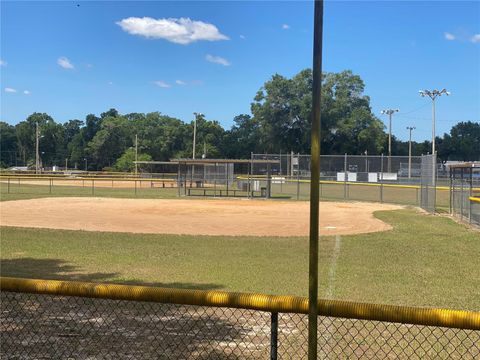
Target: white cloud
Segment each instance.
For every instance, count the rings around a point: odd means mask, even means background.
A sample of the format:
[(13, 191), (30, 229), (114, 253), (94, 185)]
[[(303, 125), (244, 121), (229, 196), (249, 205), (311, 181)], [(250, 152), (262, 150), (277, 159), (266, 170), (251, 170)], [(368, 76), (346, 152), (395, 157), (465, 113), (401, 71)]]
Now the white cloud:
[(474, 35), (470, 38), (470, 40), (471, 42), (476, 43), (480, 43), (480, 34), (476, 34)]
[(451, 41), (456, 39), (455, 35), (451, 34), (452, 33), (445, 32), (444, 35), (446, 40), (447, 40)]
[(171, 86), (171, 85), (161, 80), (157, 80), (159, 81), (154, 81), (154, 84), (162, 88), (170, 88)]
[(241, 39), (245, 39), (247, 38), (243, 35), (239, 35), (239, 36)]
[(68, 69), (74, 69), (74, 65), (72, 64), (68, 58), (61, 56), (63, 57), (58, 58), (57, 63), (57, 64), (63, 68)]
[(208, 41), (228, 40), (229, 38), (225, 35), (221, 34), (217, 27), (212, 24), (199, 21), (195, 21), (188, 18), (168, 18), (156, 19), (148, 17), (139, 18), (137, 17), (129, 17), (115, 23), (129, 34), (141, 36), (148, 38), (160, 39), (164, 39), (171, 42), (184, 45), (203, 40)]
[(175, 83), (179, 85), (186, 85), (186, 82), (181, 80), (176, 80)]
[(282, 27), (282, 29), (286, 30), (290, 29), (290, 25), (286, 24), (283, 24)]
[(108, 85), (113, 85), (113, 83), (114, 82), (110, 81), (109, 80)]
[(28, 95), (32, 94), (31, 93), (29, 90), (25, 90), (24, 89), (23, 94)]
[(4, 88), (4, 91), (8, 93), (16, 93), (17, 91), (16, 89), (8, 87)]
[(6, 66), (7, 64), (7, 62), (2, 59), (0, 59), (0, 66)]
[(218, 56), (215, 56), (208, 54), (205, 57), (207, 61), (225, 66), (228, 66), (232, 64), (226, 59)]

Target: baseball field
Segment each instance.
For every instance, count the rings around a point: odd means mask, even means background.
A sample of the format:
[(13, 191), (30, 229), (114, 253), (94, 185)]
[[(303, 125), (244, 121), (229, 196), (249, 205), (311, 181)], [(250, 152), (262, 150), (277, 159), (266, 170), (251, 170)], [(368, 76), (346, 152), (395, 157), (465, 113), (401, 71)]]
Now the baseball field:
[[(119, 199), (84, 195), (80, 197), (27, 193), (2, 194), (1, 212), (2, 236), (1, 247), (2, 275), (34, 278), (83, 280), (135, 284), (152, 284), (169, 287), (227, 290), (279, 294), (305, 295), (307, 291), (308, 225), (308, 201), (205, 199)], [(480, 271), (478, 265), (480, 254), (480, 233), (443, 216), (428, 215), (414, 207), (360, 202), (322, 202), (320, 216), (320, 297), (395, 304), (479, 309)], [(174, 189), (161, 189), (166, 198), (172, 198)]]

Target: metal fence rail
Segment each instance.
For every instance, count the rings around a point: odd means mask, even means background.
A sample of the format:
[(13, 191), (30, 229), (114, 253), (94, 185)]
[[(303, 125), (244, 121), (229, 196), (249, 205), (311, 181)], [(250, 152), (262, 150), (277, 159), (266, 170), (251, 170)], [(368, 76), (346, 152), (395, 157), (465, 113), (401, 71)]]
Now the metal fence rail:
[[(68, 358), (85, 359), (89, 358), (182, 359), (266, 359), (270, 358), (305, 359), (307, 348), (306, 338), (308, 300), (300, 297), (233, 293), (214, 291), (166, 289), (138, 286), (110, 285), (57, 281), (1, 278), (1, 342), (0, 355), (2, 359), (35, 358)], [(319, 359), (351, 358), (458, 359), (474, 359), (480, 357), (480, 312), (429, 309), (319, 300)]]

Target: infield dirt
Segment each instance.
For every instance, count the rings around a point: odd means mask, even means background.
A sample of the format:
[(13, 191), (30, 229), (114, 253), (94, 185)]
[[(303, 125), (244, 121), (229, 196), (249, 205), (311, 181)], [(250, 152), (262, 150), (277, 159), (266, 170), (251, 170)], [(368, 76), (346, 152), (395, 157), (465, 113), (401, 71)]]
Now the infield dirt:
[[(309, 202), (250, 200), (193, 200), (183, 199), (179, 200), (92, 198), (68, 198), (47, 198), (2, 202), (0, 221), (2, 226), (9, 226), (74, 230), (143, 233), (205, 235), (250, 236), (307, 236), (309, 229)], [(393, 210), (403, 208), (400, 206), (387, 204), (354, 202), (350, 203), (336, 202), (322, 202), (320, 206), (320, 225), (321, 235), (344, 235), (391, 230), (391, 226), (374, 217), (373, 212), (381, 210)]]

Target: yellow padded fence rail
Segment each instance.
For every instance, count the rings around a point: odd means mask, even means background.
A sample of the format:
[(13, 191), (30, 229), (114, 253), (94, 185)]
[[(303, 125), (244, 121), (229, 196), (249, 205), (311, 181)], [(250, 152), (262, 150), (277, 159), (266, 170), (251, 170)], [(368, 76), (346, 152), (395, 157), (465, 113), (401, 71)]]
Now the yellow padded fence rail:
[(469, 197), (469, 200), (472, 202), (480, 203), (480, 198), (478, 197)]
[[(0, 277), (0, 290), (13, 292), (96, 298), (118, 300), (140, 301), (175, 304), (235, 308), (284, 313), (308, 313), (308, 299), (303, 297), (268, 295), (263, 294), (165, 288), (153, 287), (66, 281), (27, 279), (4, 277)], [(480, 330), (480, 312), (432, 308), (422, 308), (331, 300), (319, 300), (319, 315), (325, 316), (430, 326), (476, 330)]]

